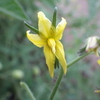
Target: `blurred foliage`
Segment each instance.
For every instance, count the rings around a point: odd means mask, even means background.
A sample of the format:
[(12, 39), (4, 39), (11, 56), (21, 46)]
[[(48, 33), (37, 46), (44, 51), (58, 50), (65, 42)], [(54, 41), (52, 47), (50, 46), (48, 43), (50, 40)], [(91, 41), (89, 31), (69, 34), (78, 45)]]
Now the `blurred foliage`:
[(24, 15), (24, 10), (23, 12), (20, 5), (17, 1), (11, 0), (13, 1), (9, 0), (5, 1), (6, 0), (1, 0), (0, 3), (0, 11), (1, 11), (16, 18), (23, 20), (27, 20), (27, 18), (25, 14)]
[[(84, 42), (83, 41), (89, 36), (94, 35), (98, 35), (99, 37), (100, 29), (99, 31), (100, 25), (99, 13), (100, 7), (100, 1), (98, 0), (87, 0), (89, 1), (83, 0), (85, 1), (79, 0), (17, 0), (17, 2), (13, 0), (0, 0), (0, 55), (0, 100), (29, 100), (28, 95), (19, 84), (21, 80), (22, 81), (26, 82), (30, 88), (33, 92), (37, 100), (47, 100), (51, 90), (53, 87), (59, 73), (59, 69), (55, 69), (55, 76), (53, 80), (49, 75), (42, 50), (36, 47), (31, 43), (27, 40), (25, 32), (29, 29), (24, 25), (23, 20), (28, 21), (32, 25), (37, 28), (38, 24), (37, 16), (37, 12), (41, 10), (46, 14), (49, 19), (52, 19), (52, 13), (55, 6), (59, 7), (58, 8), (58, 15), (57, 17), (59, 21), (62, 16), (67, 20), (68, 24), (64, 33), (63, 41), (65, 48), (67, 59), (69, 61), (70, 61), (76, 57), (79, 49)], [(71, 67), (68, 71), (67, 75), (65, 76), (64, 77), (57, 93), (55, 97), (55, 100), (99, 100), (100, 96), (99, 94), (95, 94), (94, 91), (96, 87), (100, 87), (100, 79), (99, 75), (100, 71), (100, 67), (96, 64), (96, 59), (93, 55), (93, 57), (89, 56), (84, 59)]]

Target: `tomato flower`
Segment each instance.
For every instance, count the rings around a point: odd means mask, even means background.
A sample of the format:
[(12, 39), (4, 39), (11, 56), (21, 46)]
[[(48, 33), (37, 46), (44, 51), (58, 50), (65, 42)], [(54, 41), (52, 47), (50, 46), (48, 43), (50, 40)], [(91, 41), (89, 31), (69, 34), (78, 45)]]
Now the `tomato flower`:
[(67, 63), (65, 57), (64, 48), (61, 42), (60, 43), (61, 38), (62, 40), (63, 32), (67, 23), (65, 19), (63, 17), (60, 23), (55, 27), (54, 27), (49, 19), (45, 16), (43, 12), (39, 11), (41, 12), (38, 12), (38, 26), (39, 34), (34, 34), (30, 33), (30, 30), (27, 31), (26, 34), (27, 32), (27, 37), (32, 43), (38, 47), (41, 47), (39, 48), (43, 47), (44, 51), (45, 59), (46, 59), (46, 63), (48, 67), (50, 75), (52, 78), (54, 75), (54, 69), (55, 59), (57, 58), (61, 65), (63, 69), (65, 75), (67, 71)]

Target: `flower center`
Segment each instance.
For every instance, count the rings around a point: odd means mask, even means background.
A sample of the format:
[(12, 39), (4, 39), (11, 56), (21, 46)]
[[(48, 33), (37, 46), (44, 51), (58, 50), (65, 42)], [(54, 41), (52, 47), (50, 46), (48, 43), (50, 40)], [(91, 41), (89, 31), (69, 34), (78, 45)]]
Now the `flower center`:
[(53, 53), (55, 53), (56, 49), (55, 51), (55, 46), (56, 44), (54, 39), (53, 38), (49, 38), (47, 42), (49, 47), (50, 47)]

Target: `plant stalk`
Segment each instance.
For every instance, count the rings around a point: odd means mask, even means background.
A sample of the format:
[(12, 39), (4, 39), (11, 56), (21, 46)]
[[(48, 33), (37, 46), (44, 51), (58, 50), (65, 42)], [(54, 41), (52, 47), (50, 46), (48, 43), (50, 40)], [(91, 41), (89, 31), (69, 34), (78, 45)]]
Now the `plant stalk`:
[(30, 100), (36, 100), (34, 96), (28, 86), (25, 82), (20, 82), (20, 85), (23, 86), (23, 87), (27, 92), (30, 98)]
[[(56, 93), (62, 79), (63, 75), (63, 69), (61, 67), (60, 73), (54, 87), (52, 91), (51, 92), (50, 96), (49, 96), (48, 100), (53, 100), (54, 97)], [(68, 63), (67, 68), (68, 68), (83, 58), (89, 54), (91, 53), (85, 53), (85, 54), (76, 58), (72, 61)]]

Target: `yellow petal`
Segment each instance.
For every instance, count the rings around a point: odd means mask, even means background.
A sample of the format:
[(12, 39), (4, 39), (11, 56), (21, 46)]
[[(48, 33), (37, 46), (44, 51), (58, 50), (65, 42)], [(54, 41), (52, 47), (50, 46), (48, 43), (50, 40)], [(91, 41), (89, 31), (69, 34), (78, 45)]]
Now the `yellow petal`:
[(100, 58), (97, 62), (100, 66)]
[(47, 18), (46, 17), (43, 12), (38, 12), (38, 20), (39, 18), (38, 26), (40, 33), (43, 37), (48, 38), (50, 34), (51, 23), (49, 19)]
[(63, 32), (67, 23), (65, 19), (63, 17), (61, 21), (58, 25), (57, 24), (55, 37), (56, 40), (60, 40), (62, 38)]
[(56, 53), (55, 54), (58, 59), (60, 63), (63, 68), (64, 74), (66, 74), (67, 70), (67, 65), (65, 57), (64, 50), (63, 46), (60, 41), (57, 41), (56, 44)]
[(100, 90), (96, 90), (93, 92), (98, 93), (100, 92)]
[(47, 43), (48, 41), (48, 45), (51, 49), (54, 54), (55, 54), (56, 50), (55, 51), (55, 46), (56, 44), (54, 39), (53, 38), (49, 38), (51, 39), (48, 39)]
[(46, 61), (46, 63), (48, 67), (50, 75), (52, 78), (54, 75), (54, 66), (55, 60), (55, 56), (52, 52), (50, 48), (50, 47), (47, 46), (49, 45), (45, 45), (44, 48), (44, 53)]
[(38, 47), (42, 47), (46, 44), (46, 40), (42, 39), (38, 34), (31, 34), (29, 29), (26, 33), (27, 33), (27, 37), (32, 43)]

